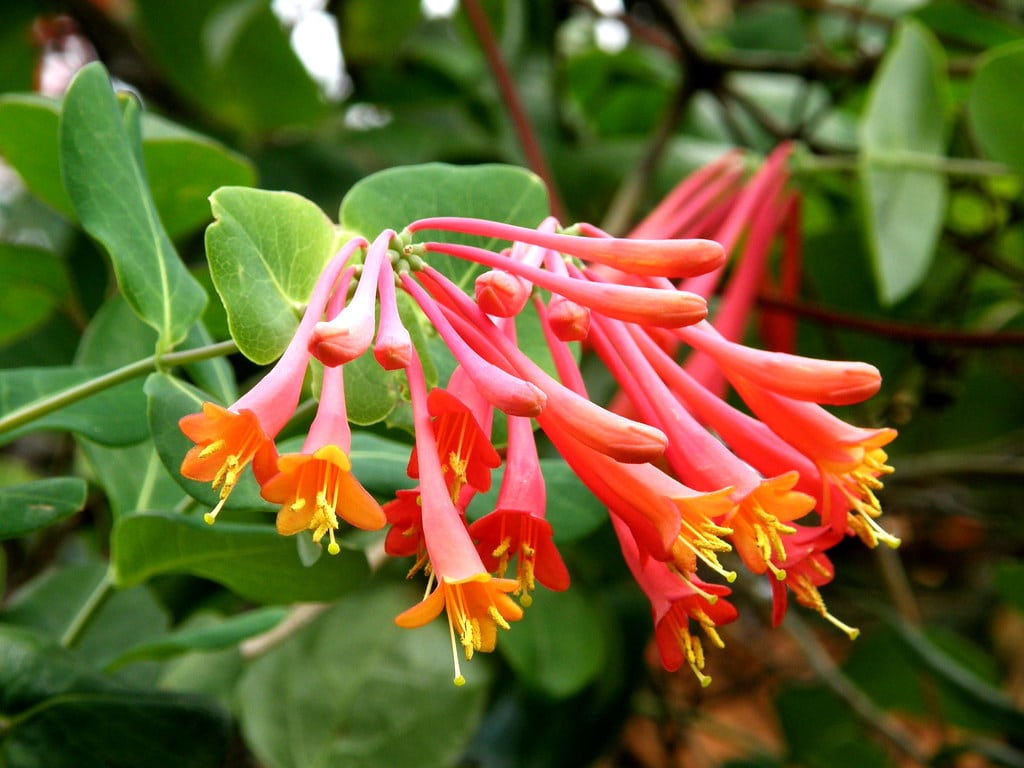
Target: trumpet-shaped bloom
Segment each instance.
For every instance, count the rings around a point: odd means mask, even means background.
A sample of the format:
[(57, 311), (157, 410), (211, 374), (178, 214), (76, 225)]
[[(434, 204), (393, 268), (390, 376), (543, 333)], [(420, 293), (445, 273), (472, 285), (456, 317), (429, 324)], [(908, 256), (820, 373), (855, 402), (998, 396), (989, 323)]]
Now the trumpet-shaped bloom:
[(201, 413), (185, 416), (179, 422), (180, 430), (196, 444), (187, 452), (181, 467), (181, 475), (194, 480), (211, 483), (215, 490), (219, 489), (219, 500), (214, 509), (205, 516), (207, 522), (212, 523), (232, 492), (245, 468), (252, 462), (257, 478), (272, 475), (277, 455), (273, 442), (265, 432), (257, 413), (248, 409), (238, 411), (226, 409), (211, 402), (204, 402)]
[[(283, 535), (293, 535), (307, 529), (312, 531), (314, 543), (319, 543), (326, 533), (329, 537), (328, 553), (337, 554), (341, 550), (335, 538), (339, 525), (339, 518), (356, 527), (369, 530), (380, 529), (385, 523), (385, 516), (380, 506), (353, 476), (349, 456), (351, 433), (347, 418), (342, 367), (324, 368), (317, 413), (307, 435), (302, 452), (283, 456), (277, 460), (277, 474), (261, 483), (261, 495), (267, 500), (281, 505), (276, 522), (278, 532)], [(345, 296), (343, 285), (332, 299), (328, 312), (334, 314)]]
[(655, 629), (655, 638), (663, 666), (670, 672), (677, 671), (685, 661), (703, 687), (710, 685), (712, 679), (704, 672), (705, 660), (702, 642), (690, 632), (690, 620), (696, 621), (708, 639), (718, 648), (725, 646), (716, 628), (737, 619), (738, 613), (734, 606), (721, 598), (731, 593), (725, 586), (704, 583), (695, 577), (683, 578), (664, 563), (650, 558), (643, 557), (627, 526), (613, 518), (613, 524), (625, 560), (636, 581), (650, 601)]
[(255, 386), (227, 409), (205, 402), (201, 413), (184, 416), (178, 426), (196, 445), (186, 454), (181, 467), (182, 476), (212, 484), (214, 488), (220, 488), (220, 498), (214, 509), (205, 515), (206, 522), (213, 523), (250, 461), (260, 483), (273, 473), (276, 451), (272, 441), (293, 415), (298, 402), (309, 358), (307, 346), (314, 329), (325, 311), (337, 280), (352, 254), (367, 244), (363, 238), (356, 238), (349, 241), (327, 265), (318, 279), (296, 333), (271, 371)]
[(522, 608), (507, 594), (519, 588), (517, 580), (493, 578), (485, 569), (466, 528), (464, 520), (456, 508), (444, 476), (427, 405), (426, 388), (419, 360), (414, 352), (407, 372), (412, 400), (421, 501), (421, 523), (431, 571), (431, 581), (436, 581), (436, 588), (419, 603), (396, 617), (396, 624), (408, 628), (421, 626), (436, 617), (443, 608), (447, 613), (452, 641), (456, 685), (466, 682), (460, 671), (457, 646), (461, 647), (467, 661), (476, 651), (490, 652), (495, 646), (498, 628), (510, 629), (510, 622), (522, 618)]
[(527, 607), (531, 604), (536, 581), (553, 590), (560, 591), (569, 587), (569, 574), (552, 538), (552, 527), (545, 518), (546, 494), (530, 420), (519, 417), (510, 417), (507, 462), (496, 508), (470, 526), (470, 534), (477, 539), (477, 548), (486, 567), (504, 577), (511, 558), (516, 557), (516, 577), (521, 604)]
[(312, 530), (314, 542), (319, 543), (326, 533), (329, 537), (328, 553), (337, 554), (341, 550), (335, 539), (335, 532), (339, 527), (339, 518), (356, 527), (369, 530), (382, 528), (386, 521), (380, 506), (351, 473), (351, 464), (347, 455), (336, 445), (326, 445), (309, 454), (293, 454), (280, 457), (278, 461), (278, 472), (261, 487), (261, 495), (268, 501), (282, 505), (276, 520), (277, 531), (283, 535), (293, 535), (304, 530)]

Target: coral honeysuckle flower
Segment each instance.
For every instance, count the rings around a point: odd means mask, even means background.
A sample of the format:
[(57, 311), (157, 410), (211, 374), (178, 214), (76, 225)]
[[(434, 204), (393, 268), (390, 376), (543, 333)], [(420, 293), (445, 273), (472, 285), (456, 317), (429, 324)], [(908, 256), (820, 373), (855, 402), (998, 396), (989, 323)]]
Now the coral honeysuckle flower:
[(443, 253), (494, 267), (501, 267), (537, 285), (610, 317), (657, 327), (674, 328), (699, 322), (707, 316), (707, 302), (702, 296), (682, 291), (621, 284), (565, 274), (560, 274), (528, 265), (481, 248), (457, 244), (429, 242), (421, 245), (428, 252)]
[(708, 639), (718, 648), (723, 648), (724, 644), (716, 628), (733, 621), (739, 616), (736, 607), (721, 598), (731, 593), (728, 587), (703, 582), (693, 576), (683, 578), (664, 563), (653, 559), (643, 557), (628, 527), (618, 520), (612, 517), (613, 527), (618, 537), (623, 556), (634, 578), (651, 603), (656, 642), (662, 663), (666, 670), (674, 673), (686, 661), (703, 688), (711, 684), (711, 678), (704, 673), (705, 657), (701, 640), (690, 632), (690, 619), (697, 622)]
[[(899, 539), (882, 529), (876, 521), (883, 511), (874, 492), (883, 487), (880, 477), (892, 472), (884, 447), (896, 437), (896, 430), (889, 428), (862, 428), (851, 425), (815, 404), (790, 399), (766, 391), (741, 377), (733, 383), (739, 394), (762, 421), (816, 465), (824, 481), (839, 492), (847, 503), (844, 507), (854, 513), (846, 516), (845, 524), (868, 545), (874, 547), (881, 541), (892, 548), (899, 547)], [(822, 509), (822, 519), (842, 523), (842, 516), (836, 517), (836, 509)], [(830, 504), (833, 497), (830, 493), (824, 496), (825, 503)]]
[(351, 473), (349, 454), (351, 435), (345, 408), (342, 367), (324, 369), (320, 400), (317, 413), (301, 452), (282, 456), (277, 460), (277, 473), (261, 484), (261, 495), (268, 501), (282, 505), (275, 523), (281, 535), (293, 535), (305, 530), (312, 530), (314, 543), (319, 543), (326, 534), (329, 538), (328, 552), (334, 556), (341, 550), (334, 536), (339, 527), (339, 518), (356, 527), (367, 530), (377, 530), (384, 526), (386, 519), (380, 506)]
[[(485, 493), (490, 489), (491, 481), (490, 472), (501, 464), (501, 459), (487, 435), (470, 409), (463, 401), (446, 389), (432, 389), (427, 398), (427, 407), (430, 414), (443, 475), (453, 501), (458, 502), (463, 487), (468, 485), (476, 491)], [(418, 445), (412, 450), (407, 471), (408, 475), (414, 479), (419, 479)]]
[(248, 408), (237, 410), (237, 404), (227, 409), (210, 402), (204, 402), (201, 413), (188, 415), (179, 420), (179, 429), (196, 444), (186, 453), (180, 470), (183, 477), (203, 482), (210, 482), (215, 490), (220, 489), (218, 504), (203, 517), (209, 524), (213, 522), (241, 477), (242, 472), (251, 462), (258, 479), (273, 473), (277, 455), (273, 441), (267, 434), (256, 411)]
[(396, 492), (396, 498), (386, 503), (382, 508), (390, 527), (385, 539), (385, 552), (394, 557), (415, 557), (415, 562), (406, 575), (410, 578), (427, 564), (428, 559), (422, 526), (422, 516), (421, 497), (419, 489), (401, 489)]
[(726, 260), (721, 245), (711, 240), (693, 239), (676, 240), (662, 239), (647, 240), (607, 237), (587, 237), (547, 232), (487, 220), (459, 217), (437, 217), (417, 221), (407, 226), (410, 233), (428, 229), (436, 229), (510, 240), (540, 246), (596, 263), (613, 267), (628, 273), (669, 277), (684, 277), (704, 273), (721, 265)]
[(330, 319), (316, 324), (308, 341), (308, 351), (326, 366), (333, 367), (349, 362), (364, 353), (370, 346), (374, 335), (376, 296), (382, 263), (388, 260), (388, 248), (395, 234), (392, 230), (385, 230), (373, 242), (367, 252), (359, 282), (350, 303)]
[(743, 376), (767, 390), (795, 399), (830, 405), (847, 405), (860, 402), (875, 394), (880, 387), (881, 379), (878, 369), (868, 363), (853, 361), (832, 361), (752, 348), (726, 339), (720, 335), (710, 323), (704, 321), (674, 329), (673, 333), (696, 349), (712, 356), (730, 381), (734, 375)]
[[(456, 331), (438, 303), (407, 273), (401, 276), (402, 286), (421, 308), (473, 384), (476, 391), (494, 406), (511, 415), (524, 416), (534, 416), (546, 407), (547, 397), (540, 387), (522, 377), (508, 371), (486, 359), (466, 342)], [(490, 332), (495, 332), (494, 324), (486, 318), (484, 328)], [(421, 280), (430, 280), (428, 267), (421, 274)]]
[(414, 351), (407, 372), (412, 399), (421, 499), (421, 516), (424, 539), (430, 563), (431, 582), (436, 581), (436, 588), (425, 596), (424, 600), (396, 617), (395, 623), (406, 628), (422, 626), (446, 610), (451, 634), (456, 686), (464, 684), (459, 663), (459, 646), (468, 661), (476, 651), (489, 652), (495, 648), (498, 628), (510, 629), (510, 622), (522, 618), (522, 608), (508, 595), (519, 587), (517, 580), (494, 578), (486, 571), (445, 482), (426, 400), (426, 386), (419, 360)]
[(197, 444), (185, 456), (181, 469), (182, 476), (209, 483), (220, 490), (218, 504), (203, 517), (207, 523), (213, 523), (247, 466), (252, 463), (258, 480), (262, 481), (273, 473), (276, 451), (272, 441), (293, 415), (299, 399), (309, 357), (307, 347), (311, 333), (325, 311), (336, 282), (352, 253), (368, 244), (361, 238), (353, 238), (328, 263), (318, 279), (298, 329), (281, 357), (270, 372), (248, 392), (226, 409), (211, 403), (203, 403), (202, 413), (185, 416), (178, 422), (182, 432)]
[(530, 419), (510, 416), (508, 426), (508, 446), (505, 471), (496, 508), (472, 524), (469, 529), (471, 536), (477, 539), (477, 548), (486, 567), (503, 577), (512, 558), (516, 557), (516, 576), (521, 605), (528, 607), (531, 603), (536, 581), (555, 591), (566, 590), (569, 585), (569, 574), (552, 538), (552, 527), (545, 518), (546, 493)]
[(859, 636), (859, 630), (844, 623), (829, 612), (818, 588), (832, 581), (835, 573), (834, 567), (825, 552), (839, 541), (842, 536), (827, 526), (795, 526), (795, 532), (786, 536), (787, 559), (779, 564), (787, 572), (787, 578), (783, 581), (772, 580), (771, 584), (773, 600), (772, 611), (772, 624), (777, 627), (784, 618), (787, 606), (787, 592), (792, 591), (798, 603), (815, 611), (846, 634), (852, 640)]
[(553, 430), (566, 432), (581, 442), (619, 461), (639, 463), (655, 460), (663, 454), (667, 439), (659, 429), (614, 414), (566, 387), (550, 376), (501, 333), (491, 320), (473, 302), (435, 270), (427, 267), (420, 274), (420, 279), (433, 295), (441, 294), (448, 303), (439, 300), (439, 306), (456, 331), (479, 355), (498, 367), (511, 372), (536, 385), (547, 397), (547, 405), (535, 418), (546, 432)]

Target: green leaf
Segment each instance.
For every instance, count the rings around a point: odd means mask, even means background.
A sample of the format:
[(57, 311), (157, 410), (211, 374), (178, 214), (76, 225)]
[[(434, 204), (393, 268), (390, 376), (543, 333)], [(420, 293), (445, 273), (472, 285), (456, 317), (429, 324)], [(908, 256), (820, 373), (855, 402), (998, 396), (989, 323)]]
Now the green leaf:
[(173, 508), (186, 498), (182, 488), (163, 464), (152, 440), (146, 440), (136, 445), (121, 447), (105, 447), (80, 437), (78, 443), (95, 475), (93, 479), (105, 492), (115, 521), (122, 515), (139, 509), (156, 510)]
[(452, 686), (452, 659), (448, 633), (441, 620), (411, 631), (395, 627), (392, 618), (418, 599), (411, 590), (389, 587), (351, 594), (251, 666), (239, 685), (240, 718), (243, 734), (259, 760), (270, 768), (327, 768), (343, 764), (347, 768), (415, 768), (455, 765), (474, 731), (484, 703), (489, 670), (480, 654), (463, 667), (468, 683), (462, 687)]
[(0, 346), (5, 345), (41, 326), (69, 297), (70, 289), (65, 263), (56, 254), (34, 247), (0, 242)]
[(90, 669), (70, 653), (24, 629), (0, 625), (0, 709), (5, 723), (4, 738), (0, 745), (0, 763), (21, 768), (44, 768), (73, 765), (77, 768), (136, 768), (142, 758), (147, 768), (219, 768), (223, 763), (228, 741), (228, 721), (223, 710), (196, 696), (149, 691), (138, 691), (122, 686)]
[(60, 115), (60, 102), (37, 94), (7, 94), (0, 98), (0, 155), (18, 172), (28, 189), (38, 198), (69, 220), (75, 220), (75, 210), (62, 182), (58, 149), (58, 130)]
[(353, 473), (367, 490), (379, 497), (393, 497), (396, 489), (412, 487), (416, 482), (407, 477), (406, 470), (412, 448), (410, 444), (388, 439), (366, 431), (353, 431), (350, 455)]
[[(145, 382), (145, 393), (148, 399), (148, 419), (149, 427), (157, 453), (170, 476), (190, 495), (209, 509), (219, 502), (219, 491), (214, 491), (209, 483), (203, 483), (183, 477), (179, 472), (185, 454), (194, 445), (181, 431), (177, 424), (183, 416), (200, 411), (203, 402), (212, 400), (210, 396), (178, 378), (165, 374), (151, 374)], [(271, 512), (275, 508), (260, 497), (258, 486), (250, 471), (245, 471), (224, 505), (224, 509), (255, 509)]]
[(881, 302), (891, 304), (909, 295), (923, 280), (932, 261), (945, 213), (947, 179), (939, 167), (944, 156), (948, 122), (948, 99), (944, 55), (940, 46), (923, 26), (913, 21), (900, 22), (895, 38), (872, 83), (860, 131), (860, 177), (867, 210), (868, 233)]
[(153, 512), (122, 517), (114, 527), (111, 544), (111, 561), (116, 583), (123, 587), (140, 583), (158, 574), (186, 573), (216, 581), (242, 597), (260, 603), (285, 603), (301, 601), (326, 601), (336, 599), (364, 581), (369, 573), (363, 553), (347, 550), (338, 556), (320, 558), (313, 567), (305, 568), (299, 560), (294, 541), (278, 535), (272, 526), (222, 523), (210, 527), (198, 519), (175, 514)]
[(215, 220), (206, 230), (206, 249), (214, 284), (227, 312), (230, 332), (242, 352), (254, 362), (265, 364), (279, 357), (295, 333), (302, 309), (308, 300), (319, 274), (338, 246), (334, 225), (315, 204), (298, 195), (237, 187), (224, 187), (210, 196)]
[(513, 625), (511, 630), (500, 637), (498, 647), (524, 684), (552, 698), (566, 698), (580, 691), (600, 675), (608, 658), (605, 630), (593, 603), (576, 586), (564, 592), (553, 592), (538, 586), (532, 605), (526, 611), (523, 619)]
[[(378, 172), (358, 182), (346, 195), (340, 208), (339, 219), (344, 230), (359, 233), (371, 240), (380, 232), (389, 228), (399, 231), (417, 219), (435, 216), (460, 216), (481, 218), (535, 228), (549, 213), (547, 194), (542, 181), (529, 171), (512, 166), (489, 164), (473, 166), (456, 166), (439, 163), (429, 163), (424, 165), (400, 167)], [(430, 256), (429, 263), (462, 287), (471, 289), (473, 279), (484, 269), (472, 263), (435, 254)], [(421, 240), (470, 243), (499, 251), (509, 244), (503, 241), (424, 230), (416, 236)]]
[[(54, 637), (62, 637), (96, 589), (107, 576), (107, 564), (98, 560), (45, 571), (16, 592), (2, 615), (3, 622), (31, 628)], [(96, 610), (75, 643), (75, 650), (79, 657), (97, 667), (103, 666), (131, 647), (152, 640), (165, 632), (168, 624), (168, 613), (146, 586), (138, 587), (110, 592)]]
[(143, 121), (143, 156), (153, 198), (161, 220), (172, 238), (188, 233), (208, 222), (211, 216), (209, 197), (217, 188), (228, 185), (251, 186), (256, 183), (256, 170), (249, 161), (207, 137), (187, 130), (171, 122), (152, 115), (145, 115)]
[(42, 480), (0, 488), (0, 540), (22, 536), (50, 525), (69, 516), (84, 506), (86, 495), (86, 483), (80, 478), (67, 477)]
[[(114, 446), (138, 443), (149, 435), (145, 417), (145, 399), (136, 382), (128, 381), (95, 394), (12, 430), (0, 434), (0, 444), (4, 444), (22, 435), (39, 430), (62, 430), (74, 432), (104, 445)], [(90, 366), (24, 368), (0, 372), (0, 412), (7, 414), (26, 406), (92, 380), (108, 372), (105, 368)]]
[(109, 667), (113, 669), (140, 661), (168, 659), (195, 651), (214, 651), (232, 647), (244, 640), (272, 629), (288, 614), (287, 608), (269, 607), (254, 610), (195, 628), (185, 629), (134, 647), (121, 655)]
[(164, 350), (181, 341), (206, 304), (205, 292), (185, 268), (159, 219), (139, 158), (141, 142), (137, 122), (138, 107), (129, 100), (123, 118), (106, 72), (100, 64), (93, 63), (79, 71), (66, 94), (60, 120), (60, 157), (65, 186), (85, 231), (104, 245), (112, 260), (119, 285), (132, 309), (159, 333), (158, 349)]
[(996, 160), (1003, 162), (1020, 171), (1024, 170), (1024, 122), (1020, 118), (1018, 109), (1019, 103), (1014, 97), (1024, 76), (1024, 42), (1016, 41), (988, 51), (982, 58), (973, 78), (967, 102), (967, 112), (974, 135), (986, 155)]

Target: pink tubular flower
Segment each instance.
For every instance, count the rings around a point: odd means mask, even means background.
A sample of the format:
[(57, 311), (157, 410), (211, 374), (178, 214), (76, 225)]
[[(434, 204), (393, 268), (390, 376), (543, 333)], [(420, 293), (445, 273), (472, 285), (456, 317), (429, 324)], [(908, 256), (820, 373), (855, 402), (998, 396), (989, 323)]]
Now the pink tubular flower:
[(428, 229), (437, 229), (511, 240), (540, 246), (596, 263), (613, 267), (628, 273), (669, 277), (682, 277), (703, 273), (716, 268), (724, 262), (724, 252), (717, 242), (699, 239), (677, 240), (648, 240), (617, 238), (589, 237), (552, 233), (485, 220), (459, 217), (437, 217), (420, 220), (409, 225), (408, 231), (413, 233)]
[(711, 678), (704, 673), (705, 659), (701, 641), (690, 632), (690, 620), (695, 620), (716, 647), (723, 648), (724, 644), (716, 628), (733, 621), (739, 616), (734, 606), (721, 598), (731, 593), (727, 587), (705, 583), (694, 577), (682, 578), (661, 562), (643, 557), (627, 527), (613, 517), (613, 527), (618, 537), (624, 558), (635, 579), (651, 603), (656, 642), (663, 665), (671, 673), (680, 668), (685, 660), (703, 688), (711, 684)]
[(307, 346), (315, 325), (320, 321), (339, 275), (353, 253), (367, 244), (361, 237), (349, 241), (328, 264), (315, 285), (308, 305), (295, 335), (274, 367), (257, 385), (226, 409), (211, 403), (203, 403), (203, 413), (185, 416), (178, 422), (182, 432), (196, 443), (183, 460), (181, 474), (187, 478), (211, 483), (215, 489), (220, 488), (219, 503), (203, 517), (207, 523), (213, 523), (248, 464), (252, 463), (258, 481), (262, 481), (275, 471), (276, 451), (272, 441), (293, 415), (298, 402), (309, 358)]
[(261, 483), (261, 495), (268, 501), (282, 505), (277, 515), (276, 526), (281, 535), (293, 535), (307, 529), (313, 531), (313, 541), (318, 544), (325, 534), (329, 536), (328, 552), (333, 555), (341, 552), (334, 536), (339, 527), (339, 518), (356, 527), (367, 530), (381, 529), (386, 521), (383, 511), (377, 502), (352, 475), (349, 457), (351, 433), (346, 414), (342, 367), (324, 369), (319, 406), (301, 452), (281, 456), (277, 462), (277, 473)]
[(552, 539), (552, 528), (545, 518), (545, 487), (535, 444), (531, 420), (519, 417), (510, 417), (508, 421), (508, 439), (507, 462), (496, 508), (471, 525), (469, 534), (477, 539), (477, 548), (487, 568), (503, 577), (512, 557), (516, 557), (516, 577), (521, 604), (527, 608), (531, 603), (536, 581), (555, 591), (566, 590), (569, 585), (569, 574)]
[[(407, 293), (414, 299), (434, 326), (481, 394), (500, 410), (511, 415), (532, 416), (541, 412), (547, 404), (547, 396), (537, 385), (505, 370), (482, 357), (453, 329), (451, 323), (434, 301), (408, 274), (401, 276), (402, 284)], [(485, 319), (487, 327), (493, 330), (493, 323)]]
[(664, 452), (665, 436), (660, 430), (613, 414), (566, 388), (546, 373), (501, 334), (490, 319), (471, 301), (429, 266), (418, 276), (435, 298), (441, 296), (445, 302), (445, 316), (465, 341), (490, 362), (535, 384), (547, 396), (547, 407), (536, 418), (547, 433), (552, 429), (565, 431), (584, 443), (621, 461), (644, 463), (657, 458)]
[(493, 578), (485, 569), (445, 483), (426, 400), (426, 387), (418, 358), (414, 352), (407, 371), (412, 399), (420, 484), (423, 536), (430, 563), (432, 581), (436, 580), (436, 588), (421, 602), (396, 617), (395, 621), (400, 627), (411, 628), (421, 626), (434, 619), (444, 608), (447, 612), (452, 642), (456, 686), (465, 683), (460, 670), (457, 645), (461, 646), (468, 661), (476, 651), (489, 652), (495, 648), (498, 628), (508, 629), (511, 622), (522, 618), (522, 608), (507, 594), (518, 589), (518, 582), (512, 579)]
[(388, 259), (388, 249), (395, 232), (386, 229), (374, 240), (367, 253), (359, 283), (351, 302), (331, 320), (317, 323), (308, 344), (309, 352), (328, 367), (341, 365), (362, 355), (370, 346), (373, 337), (375, 320), (375, 299), (382, 262)]
[(845, 405), (860, 402), (878, 392), (881, 380), (878, 369), (868, 363), (849, 361), (828, 361), (756, 349), (724, 339), (709, 322), (705, 321), (688, 327), (681, 327), (673, 331), (679, 338), (714, 358), (727, 376), (740, 375), (768, 390), (796, 399), (832, 405)]
[(378, 278), (378, 294), (380, 301), (380, 320), (374, 350), (375, 359), (386, 370), (395, 370), (407, 367), (411, 358), (412, 346), (411, 336), (400, 319), (395, 288), (395, 275), (390, 260), (384, 258)]
[(686, 292), (587, 280), (559, 274), (507, 259), (484, 249), (463, 245), (444, 243), (426, 243), (422, 246), (429, 252), (442, 253), (493, 266), (506, 265), (506, 269), (544, 288), (609, 317), (656, 327), (674, 328), (699, 322), (707, 315), (707, 304), (703, 297)]

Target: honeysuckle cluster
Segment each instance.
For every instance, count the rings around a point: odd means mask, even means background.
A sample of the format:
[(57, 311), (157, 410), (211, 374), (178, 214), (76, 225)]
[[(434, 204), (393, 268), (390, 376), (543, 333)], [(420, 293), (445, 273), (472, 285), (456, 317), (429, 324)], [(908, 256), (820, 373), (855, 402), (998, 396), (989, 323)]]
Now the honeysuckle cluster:
[[(211, 524), (250, 464), (264, 498), (279, 506), (276, 529), (285, 536), (307, 531), (336, 555), (342, 523), (371, 531), (390, 525), (384, 545), (388, 555), (412, 559), (408, 575), (426, 574), (425, 598), (395, 618), (400, 627), (418, 627), (447, 612), (457, 685), (463, 682), (459, 660), (494, 649), (499, 632), (522, 618), (538, 585), (565, 590), (571, 581), (545, 514), (546, 494), (535, 438), (538, 427), (581, 480), (607, 508), (626, 563), (651, 604), (657, 647), (667, 670), (688, 666), (703, 685), (709, 684), (701, 636), (721, 648), (720, 628), (738, 616), (728, 597), (739, 565), (771, 582), (775, 623), (783, 618), (789, 593), (854, 638), (856, 630), (829, 614), (819, 590), (835, 576), (827, 551), (846, 536), (858, 536), (869, 545), (899, 543), (876, 522), (881, 510), (875, 493), (889, 469), (884, 448), (896, 432), (851, 426), (822, 407), (860, 402), (879, 389), (879, 372), (867, 363), (819, 360), (739, 343), (758, 287), (768, 279), (767, 257), (781, 240), (784, 266), (777, 284), (792, 287), (798, 274), (797, 198), (785, 189), (788, 148), (783, 147), (748, 181), (740, 158), (729, 154), (685, 180), (629, 237), (613, 237), (586, 223), (567, 228), (550, 218), (533, 229), (471, 218), (439, 217), (415, 221), (403, 231), (350, 240), (323, 269), (293, 340), (270, 373), (227, 409), (210, 403), (181, 421), (181, 429), (195, 444), (183, 461), (181, 474), (219, 489), (220, 501), (205, 517)], [(417, 484), (382, 505), (360, 485), (351, 462), (342, 368), (371, 349), (381, 367), (406, 373), (415, 440), (406, 472)], [(428, 389), (418, 351), (398, 313), (397, 290), (409, 295), (458, 363), (446, 386)], [(295, 413), (310, 358), (323, 363), (317, 412), (301, 452), (279, 456), (273, 440)], [(600, 358), (622, 391), (606, 409), (589, 398), (571, 344), (577, 341)], [(518, 347), (513, 320), (530, 305), (536, 311), (557, 375), (551, 375)], [(431, 264), (432, 260), (455, 258), (485, 266), (470, 296)], [(476, 494), (489, 491), (492, 471), (506, 463), (495, 508), (470, 524), (465, 511)], [(502, 251), (430, 240), (432, 230), (473, 235), (510, 244)], [(507, 441), (500, 452), (490, 438), (496, 410), (507, 420)], [(729, 275), (712, 322), (706, 300)], [(726, 381), (748, 407), (741, 411), (723, 399)], [(785, 342), (793, 330), (777, 318), (769, 333)]]

